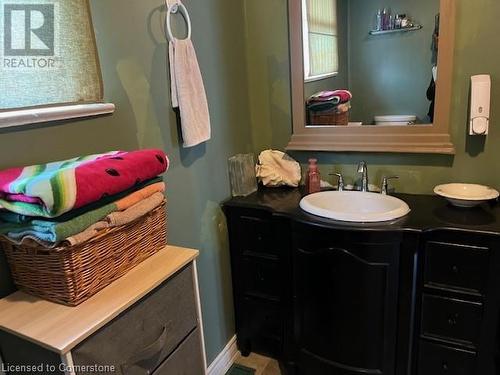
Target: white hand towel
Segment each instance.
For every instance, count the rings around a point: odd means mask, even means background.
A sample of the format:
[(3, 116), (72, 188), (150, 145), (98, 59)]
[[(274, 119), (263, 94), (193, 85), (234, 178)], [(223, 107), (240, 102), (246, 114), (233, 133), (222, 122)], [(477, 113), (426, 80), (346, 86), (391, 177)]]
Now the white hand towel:
[(183, 143), (183, 148), (192, 147), (211, 139), (211, 131), (209, 110), (203, 80), (193, 45), (190, 39), (180, 40), (175, 39), (169, 42), (170, 69), (172, 104), (174, 108), (179, 108), (180, 113)]

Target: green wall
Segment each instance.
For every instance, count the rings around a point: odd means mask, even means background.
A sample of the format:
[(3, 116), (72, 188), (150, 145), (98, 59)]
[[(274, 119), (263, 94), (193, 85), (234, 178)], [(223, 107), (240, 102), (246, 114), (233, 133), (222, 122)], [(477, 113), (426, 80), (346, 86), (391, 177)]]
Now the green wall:
[[(199, 269), (207, 348), (209, 361), (213, 360), (234, 334), (234, 324), (226, 226), (218, 204), (230, 195), (226, 164), (228, 157), (236, 153), (253, 151), (249, 123), (245, 49), (242, 41), (244, 33), (244, 18), (241, 3), (231, 0), (183, 0), (189, 9), (194, 27), (193, 37), (204, 78), (211, 112), (213, 140), (204, 145), (186, 150), (179, 147), (178, 132), (174, 115), (170, 107), (170, 98), (166, 64), (166, 43), (161, 30), (160, 6), (164, 2), (157, 0), (92, 0), (92, 8), (103, 72), (106, 99), (117, 104), (117, 111), (113, 116), (82, 121), (41, 126), (28, 130), (0, 132), (0, 168), (42, 162), (115, 149), (131, 149), (157, 147), (164, 149), (171, 158), (171, 168), (166, 177), (168, 188), (168, 239), (171, 244), (183, 245), (200, 249)], [(0, 264), (0, 293), (5, 294), (11, 289), (5, 265)]]
[[(500, 24), (497, 19), (500, 12), (500, 3), (496, 0), (457, 0), (457, 31), (452, 106), (450, 116), (453, 140), (457, 150), (456, 157), (433, 155), (345, 153), (317, 153), (295, 152), (290, 154), (304, 163), (309, 156), (319, 157), (321, 170), (325, 176), (333, 170), (343, 171), (349, 183), (356, 177), (355, 169), (358, 161), (364, 160), (368, 162), (371, 181), (378, 184), (384, 174), (396, 174), (402, 177), (395, 185), (398, 191), (412, 193), (430, 193), (436, 184), (454, 181), (482, 183), (500, 187), (500, 177), (498, 163), (500, 156), (500, 131), (497, 120), (500, 116), (500, 106), (494, 104), (500, 100), (500, 88), (496, 83), (500, 75), (500, 52), (497, 39), (500, 32)], [(267, 12), (260, 12), (260, 18), (249, 17), (247, 26), (248, 46), (260, 46), (252, 51), (252, 65), (249, 69), (251, 103), (259, 99), (259, 106), (252, 106), (252, 112), (259, 111), (258, 115), (252, 117), (252, 133), (256, 152), (269, 147), (282, 149), (286, 147), (291, 131), (290, 90), (289, 76), (281, 70), (269, 69), (268, 61), (277, 62), (284, 70), (289, 64), (288, 49), (284, 47), (288, 42), (287, 9), (286, 0), (247, 0), (245, 4), (247, 14), (253, 14), (266, 7)], [(470, 75), (491, 73), (493, 82), (490, 133), (489, 137), (466, 137), (468, 122), (468, 103)]]

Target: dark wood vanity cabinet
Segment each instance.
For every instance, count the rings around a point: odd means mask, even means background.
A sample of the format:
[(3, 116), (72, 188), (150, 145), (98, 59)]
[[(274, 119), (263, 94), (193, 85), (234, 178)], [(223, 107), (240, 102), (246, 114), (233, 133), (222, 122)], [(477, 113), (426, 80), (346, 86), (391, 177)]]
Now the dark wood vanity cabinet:
[[(468, 229), (473, 223), (462, 224), (464, 212), (455, 211), (444, 203), (431, 197), (406, 197), (413, 211), (403, 222), (374, 226), (354, 226), (317, 218), (306, 214), (297, 207), (301, 195), (293, 192), (275, 195), (259, 192), (253, 196), (231, 200), (224, 205), (229, 227), (238, 345), (244, 355), (252, 351), (280, 359), (287, 374), (308, 375), (352, 375), (365, 374), (400, 375), (500, 375), (500, 219), (497, 233), (493, 224), (480, 230)], [(459, 216), (461, 222), (456, 225), (439, 226), (428, 213), (439, 212), (441, 222), (446, 213), (452, 219)], [(473, 214), (480, 218), (481, 213), (477, 211)]]
[(271, 213), (262, 210), (242, 209), (226, 210), (231, 244), (231, 259), (235, 308), (237, 312), (236, 317), (237, 340), (239, 349), (246, 356), (252, 351), (281, 359), (283, 351), (285, 326), (284, 317), (286, 309), (284, 297), (286, 281), (290, 278), (284, 273), (286, 269), (283, 248), (287, 240), (286, 236), (279, 236), (279, 224), (277, 220), (273, 220)]
[(420, 256), (422, 260), (419, 309), (417, 310), (418, 340), (419, 355), (416, 364), (417, 375), (437, 374), (480, 375), (500, 374), (499, 318), (500, 314), (500, 257), (500, 239), (495, 235), (440, 230), (422, 235), (425, 239)]
[(403, 235), (371, 234), (325, 229), (298, 223), (293, 230), (294, 302), (295, 335), (297, 350), (298, 366), (301, 374), (364, 374), (369, 373), (384, 374), (395, 374), (397, 353), (400, 263), (400, 254), (402, 250)]

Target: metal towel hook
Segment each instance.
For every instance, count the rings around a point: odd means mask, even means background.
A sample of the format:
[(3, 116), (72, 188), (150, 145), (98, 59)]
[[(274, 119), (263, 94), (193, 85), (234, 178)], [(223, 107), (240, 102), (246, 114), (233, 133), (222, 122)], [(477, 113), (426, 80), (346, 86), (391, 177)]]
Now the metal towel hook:
[(186, 7), (184, 5), (180, 0), (165, 0), (165, 4), (167, 9), (166, 22), (166, 29), (167, 37), (170, 42), (175, 40), (171, 27), (171, 15), (180, 12), (183, 16), (187, 24), (188, 31), (186, 39), (188, 40), (191, 39), (192, 30), (192, 26), (190, 17)]

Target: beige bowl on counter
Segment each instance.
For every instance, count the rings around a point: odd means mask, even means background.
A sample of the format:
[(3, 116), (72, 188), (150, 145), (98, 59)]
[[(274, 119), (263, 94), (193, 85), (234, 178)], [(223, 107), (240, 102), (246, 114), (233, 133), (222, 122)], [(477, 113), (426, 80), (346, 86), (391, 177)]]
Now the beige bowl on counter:
[(445, 198), (454, 206), (467, 208), (476, 206), (499, 197), (499, 192), (491, 187), (475, 184), (452, 183), (450, 184), (438, 185), (433, 189), (436, 194)]

